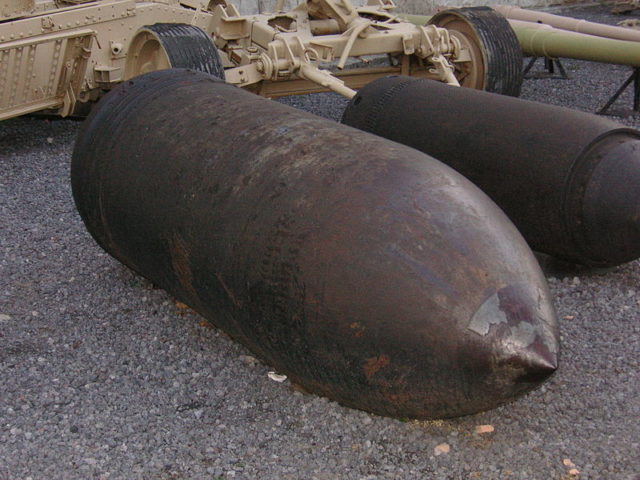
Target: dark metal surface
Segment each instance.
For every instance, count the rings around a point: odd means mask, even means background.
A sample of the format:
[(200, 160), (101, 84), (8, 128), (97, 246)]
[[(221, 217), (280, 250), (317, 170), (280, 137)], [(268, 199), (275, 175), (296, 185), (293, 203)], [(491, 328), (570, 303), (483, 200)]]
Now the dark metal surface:
[(640, 257), (640, 134), (636, 131), (597, 116), (567, 109), (468, 89), (450, 88), (435, 82), (415, 80), (407, 77), (388, 77), (366, 85), (350, 102), (343, 117), (344, 123), (416, 148), (442, 161), (466, 176), (492, 198), (507, 214), (534, 249), (568, 261), (594, 266), (614, 266)]
[(450, 417), (492, 408), (536, 387), (557, 368), (558, 330), (545, 280), (527, 244), (502, 212), (476, 187), (448, 167), (415, 150), (255, 96), (200, 73), (173, 70), (152, 73), (125, 83), (103, 99), (88, 119), (77, 141), (72, 163), (73, 194), (81, 216), (97, 242), (112, 255), (198, 311), (297, 384), (349, 406), (391, 416), (423, 418)]

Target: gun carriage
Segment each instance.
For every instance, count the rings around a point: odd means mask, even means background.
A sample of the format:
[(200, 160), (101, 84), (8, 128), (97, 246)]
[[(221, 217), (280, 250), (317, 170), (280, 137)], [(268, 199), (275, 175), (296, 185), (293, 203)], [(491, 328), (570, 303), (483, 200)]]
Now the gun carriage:
[(434, 79), (451, 84), (515, 95), (519, 93), (521, 56), (516, 38), (503, 16), (488, 8), (470, 9), (441, 16), (443, 24), (414, 25), (394, 15), (392, 0), (371, 0), (370, 4), (357, 8), (347, 0), (310, 0), (287, 12), (278, 4), (274, 14), (241, 15), (235, 6), (225, 0), (158, 0), (150, 1), (114, 0), (4, 0), (0, 17), (0, 120), (44, 109), (55, 109), (62, 117), (71, 114), (78, 105), (94, 101), (117, 84), (140, 74), (171, 67), (190, 68), (225, 77), (228, 82), (267, 97), (274, 97), (331, 90), (351, 98), (359, 88), (377, 78), (391, 74), (399, 74)]

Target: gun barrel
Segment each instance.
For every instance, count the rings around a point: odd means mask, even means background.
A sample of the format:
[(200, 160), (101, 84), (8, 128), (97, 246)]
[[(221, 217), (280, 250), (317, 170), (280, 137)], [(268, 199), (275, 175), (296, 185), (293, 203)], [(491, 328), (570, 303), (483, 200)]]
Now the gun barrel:
[(636, 31), (631, 29), (592, 22), (584, 20), (531, 10), (528, 10), (517, 7), (504, 5), (496, 5), (491, 7), (510, 20), (517, 20), (537, 23), (546, 24), (559, 29), (613, 39), (640, 42), (640, 31)]
[(554, 58), (558, 57), (633, 66), (640, 66), (640, 43), (633, 41), (625, 41), (556, 29), (547, 25), (515, 20), (510, 20), (511, 25), (516, 34), (524, 55), (533, 56), (542, 56)]

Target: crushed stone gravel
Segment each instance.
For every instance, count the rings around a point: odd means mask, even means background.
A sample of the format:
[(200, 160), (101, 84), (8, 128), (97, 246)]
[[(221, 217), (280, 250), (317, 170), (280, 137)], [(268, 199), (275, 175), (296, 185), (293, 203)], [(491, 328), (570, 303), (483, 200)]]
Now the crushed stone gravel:
[[(85, 230), (73, 204), (69, 182), (69, 162), (79, 122), (26, 117), (0, 122), (0, 479), (363, 479), (594, 479), (639, 480), (640, 469), (640, 261), (604, 272), (557, 267), (549, 280), (561, 324), (563, 354), (560, 370), (545, 386), (511, 404), (477, 415), (442, 421), (403, 421), (370, 415), (294, 389), (288, 380), (278, 384), (267, 377), (270, 369), (220, 331), (205, 324), (201, 318), (104, 253)], [(571, 80), (525, 80), (522, 97), (592, 112), (599, 108), (631, 72), (629, 67), (563, 60)], [(288, 98), (284, 102), (337, 120), (346, 102), (334, 94)], [(613, 24), (622, 18), (608, 14), (605, 6), (572, 10), (566, 14)], [(616, 119), (635, 128), (640, 125), (638, 116)], [(632, 99), (627, 91), (619, 103), (629, 109)]]

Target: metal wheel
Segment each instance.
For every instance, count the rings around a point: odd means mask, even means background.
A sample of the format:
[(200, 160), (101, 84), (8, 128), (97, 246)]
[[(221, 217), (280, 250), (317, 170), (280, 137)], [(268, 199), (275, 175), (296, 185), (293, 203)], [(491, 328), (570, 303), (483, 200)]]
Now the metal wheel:
[(462, 86), (512, 96), (519, 96), (522, 79), (522, 51), (516, 36), (506, 19), (496, 11), (488, 7), (468, 7), (441, 11), (433, 16), (429, 23), (449, 30), (451, 34), (460, 40), (462, 45), (469, 53), (469, 58), (453, 62), (456, 70), (455, 75)]
[(201, 29), (192, 25), (180, 24), (158, 24), (142, 27), (135, 35), (130, 44), (125, 69), (125, 80), (149, 72), (171, 68), (187, 68), (212, 74), (219, 78), (224, 79), (224, 70), (219, 54), (210, 37)]

